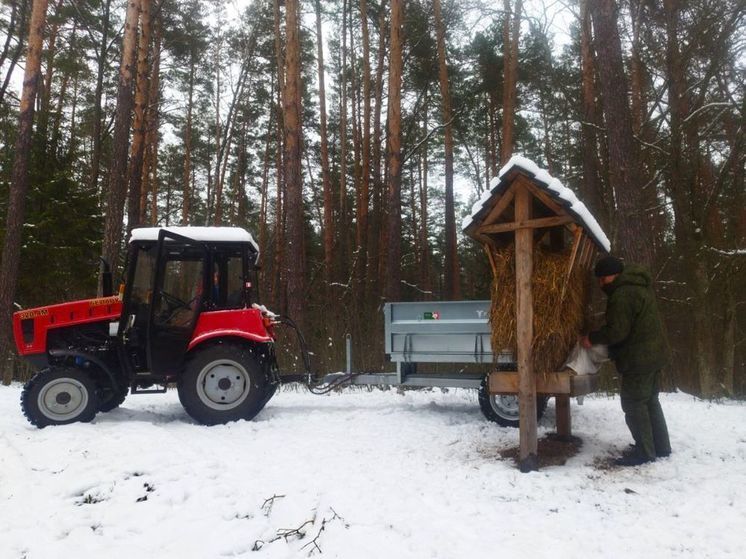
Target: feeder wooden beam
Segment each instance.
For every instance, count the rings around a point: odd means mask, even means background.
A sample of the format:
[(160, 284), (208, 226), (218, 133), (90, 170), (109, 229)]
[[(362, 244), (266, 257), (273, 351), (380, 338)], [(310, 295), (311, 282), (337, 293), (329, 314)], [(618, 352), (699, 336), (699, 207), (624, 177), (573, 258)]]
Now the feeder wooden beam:
[(581, 240), (584, 235), (582, 228), (577, 227), (574, 231), (574, 237), (571, 254), (568, 264), (567, 272), (562, 289), (560, 301), (563, 301), (566, 293), (567, 286), (570, 280), (577, 256)]
[(572, 217), (568, 215), (555, 216), (508, 223), (501, 223), (489, 225), (485, 225), (479, 228), (478, 232), (482, 234), (490, 234), (507, 232), (525, 228), (534, 229), (552, 227), (564, 225), (573, 221)]
[(484, 219), (482, 223), (488, 224), (493, 223), (508, 207), (513, 201), (516, 190), (516, 185), (512, 184), (502, 195)]
[[(581, 396), (594, 392), (598, 389), (599, 374), (587, 375), (577, 375), (567, 370), (536, 375), (536, 390), (537, 394), (552, 396), (563, 395), (570, 397)], [(501, 371), (489, 373), (487, 381), (487, 386), (489, 394), (516, 394), (519, 389), (519, 374), (515, 371)]]

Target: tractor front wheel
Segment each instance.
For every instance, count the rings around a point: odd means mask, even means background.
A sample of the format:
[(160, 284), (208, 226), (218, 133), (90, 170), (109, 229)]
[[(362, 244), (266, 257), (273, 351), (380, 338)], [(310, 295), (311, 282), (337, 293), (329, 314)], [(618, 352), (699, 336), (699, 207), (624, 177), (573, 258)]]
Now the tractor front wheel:
[(22, 411), (31, 424), (41, 428), (51, 425), (61, 425), (77, 422), (90, 422), (94, 417), (98, 409), (98, 401), (95, 383), (85, 371), (70, 367), (54, 367), (39, 371), (24, 387), (21, 397), (21, 403)]
[(243, 419), (250, 420), (259, 413), (268, 400), (267, 395), (271, 388), (264, 370), (250, 348), (237, 344), (224, 343), (197, 350), (188, 360), (184, 372), (178, 382), (178, 392), (180, 401), (189, 415), (197, 421), (206, 425), (214, 425)]

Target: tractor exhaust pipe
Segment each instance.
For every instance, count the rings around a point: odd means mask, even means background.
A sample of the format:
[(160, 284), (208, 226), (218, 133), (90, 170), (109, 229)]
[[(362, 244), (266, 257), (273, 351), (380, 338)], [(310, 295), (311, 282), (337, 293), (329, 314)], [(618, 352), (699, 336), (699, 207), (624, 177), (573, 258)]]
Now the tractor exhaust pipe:
[(101, 274), (102, 296), (107, 297), (114, 295), (113, 286), (113, 281), (111, 268), (108, 262), (102, 257), (100, 257), (101, 263)]

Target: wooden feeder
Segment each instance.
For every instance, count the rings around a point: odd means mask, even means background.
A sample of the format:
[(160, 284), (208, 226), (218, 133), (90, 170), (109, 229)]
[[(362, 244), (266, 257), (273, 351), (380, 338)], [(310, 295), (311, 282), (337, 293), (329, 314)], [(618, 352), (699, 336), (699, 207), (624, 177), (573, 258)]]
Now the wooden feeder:
[[(500, 371), (489, 374), (488, 387), (490, 394), (517, 394), (519, 398), (520, 440), (519, 467), (524, 472), (538, 469), (536, 394), (556, 397), (557, 435), (568, 439), (571, 435), (570, 398), (595, 391), (597, 375), (578, 376), (569, 371), (545, 371), (535, 374), (532, 347), (536, 347), (534, 329), (534, 304), (532, 284), (536, 251), (540, 245), (542, 251), (553, 251), (567, 256), (558, 304), (564, 299), (571, 277), (588, 279), (590, 268), (598, 252), (609, 253), (609, 241), (591, 214), (570, 190), (526, 158), (515, 155), (491, 184), (491, 188), (474, 207), (473, 214), (464, 221), (464, 232), (482, 244), (488, 256), (496, 281), (498, 272), (494, 256), (497, 251), (514, 248), (515, 254), (515, 343), (517, 371)], [(501, 348), (492, 347), (496, 355)]]

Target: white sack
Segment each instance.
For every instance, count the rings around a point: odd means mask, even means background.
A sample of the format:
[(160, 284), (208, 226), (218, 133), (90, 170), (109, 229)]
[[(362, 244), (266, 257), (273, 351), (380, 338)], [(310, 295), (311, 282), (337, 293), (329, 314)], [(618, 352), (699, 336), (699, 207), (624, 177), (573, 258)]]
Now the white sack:
[(563, 367), (569, 369), (579, 375), (585, 375), (597, 373), (603, 362), (608, 361), (608, 350), (606, 345), (594, 345), (589, 349), (584, 348), (578, 341), (571, 352)]

